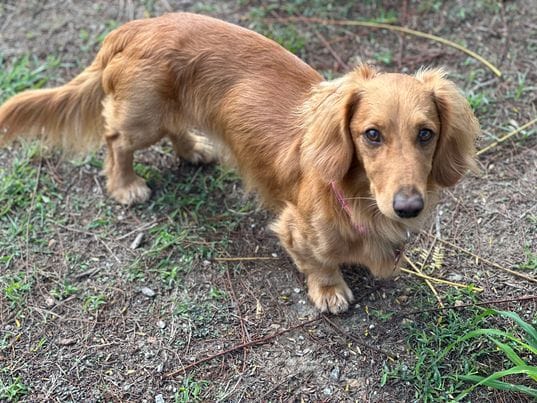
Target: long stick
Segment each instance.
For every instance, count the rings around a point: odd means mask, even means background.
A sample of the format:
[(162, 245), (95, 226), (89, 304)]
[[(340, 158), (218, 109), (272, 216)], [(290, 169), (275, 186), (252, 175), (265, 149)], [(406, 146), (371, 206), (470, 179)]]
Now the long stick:
[(213, 360), (217, 358), (228, 354), (251, 346), (264, 344), (275, 338), (309, 324), (319, 321), (322, 317), (318, 317), (313, 319), (303, 322), (289, 328), (283, 330), (279, 332), (258, 339), (254, 339), (248, 342), (239, 344), (232, 347), (228, 349), (201, 359), (195, 362), (181, 368), (168, 373), (164, 374), (164, 378), (171, 378), (179, 374), (184, 373), (189, 370), (203, 363)]
[(387, 24), (363, 21), (326, 19), (318, 18), (291, 17), (274, 20), (280, 22), (295, 22), (316, 23), (326, 25), (358, 26), (379, 29), (385, 29), (424, 38), (438, 42), (461, 51), (483, 64), (497, 76), (501, 78), (502, 72), (490, 62), (481, 56), (463, 46), (449, 40), (430, 34), (404, 27)]

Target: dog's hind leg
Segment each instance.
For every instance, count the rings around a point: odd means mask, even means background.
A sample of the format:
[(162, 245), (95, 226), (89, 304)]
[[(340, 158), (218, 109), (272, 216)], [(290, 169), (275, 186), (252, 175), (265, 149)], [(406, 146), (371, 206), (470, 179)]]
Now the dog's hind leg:
[(104, 114), (107, 128), (104, 136), (107, 148), (107, 154), (104, 171), (107, 178), (107, 189), (112, 198), (120, 203), (128, 205), (144, 202), (149, 199), (151, 192), (144, 180), (135, 173), (133, 165), (134, 152), (148, 147), (163, 138), (165, 134), (159, 127), (159, 121), (150, 119), (142, 120), (147, 115), (134, 113), (123, 114), (119, 112), (128, 109), (128, 105), (115, 105), (111, 99), (107, 99), (104, 104), (105, 108)]
[(174, 150), (178, 157), (182, 158), (192, 163), (207, 163), (214, 162), (217, 158), (216, 149), (209, 139), (205, 135), (196, 134), (191, 130), (184, 130), (178, 133), (174, 133), (168, 132), (167, 135), (172, 143)]

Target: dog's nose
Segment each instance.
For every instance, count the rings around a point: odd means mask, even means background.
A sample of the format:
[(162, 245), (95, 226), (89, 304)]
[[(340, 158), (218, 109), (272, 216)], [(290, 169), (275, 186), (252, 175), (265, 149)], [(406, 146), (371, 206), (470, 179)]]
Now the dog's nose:
[(405, 191), (407, 190), (403, 190), (396, 193), (393, 202), (393, 208), (397, 215), (402, 218), (410, 218), (418, 216), (422, 210), (424, 206), (424, 202), (422, 197), (420, 193), (415, 190)]

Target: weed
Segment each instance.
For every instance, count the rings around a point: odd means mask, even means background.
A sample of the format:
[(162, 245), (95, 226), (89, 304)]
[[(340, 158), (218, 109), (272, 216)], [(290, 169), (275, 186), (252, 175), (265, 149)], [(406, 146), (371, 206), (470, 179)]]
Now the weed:
[(201, 401), (201, 393), (206, 386), (208, 385), (208, 381), (196, 381), (191, 377), (187, 377), (183, 379), (182, 385), (178, 388), (180, 389), (175, 393), (175, 402), (178, 403), (194, 402)]
[(20, 377), (10, 378), (6, 381), (3, 380), (3, 377), (0, 376), (0, 400), (6, 399), (9, 402), (16, 402), (28, 393), (28, 387), (21, 381)]
[(63, 300), (67, 298), (72, 295), (76, 294), (78, 292), (78, 288), (75, 286), (65, 281), (61, 284), (60, 284), (53, 289), (51, 290), (50, 294), (55, 298), (59, 300)]
[(483, 114), (488, 111), (488, 106), (490, 102), (488, 97), (482, 92), (477, 93), (471, 90), (467, 95), (467, 99), (471, 107), (476, 114)]
[[(537, 375), (537, 369), (527, 364), (530, 356), (536, 352), (533, 326), (524, 322), (514, 313), (497, 311), (473, 307), (463, 311), (449, 310), (440, 318), (427, 315), (406, 325), (408, 331), (407, 344), (414, 357), (412, 363), (402, 362), (392, 367), (385, 366), (381, 382), (384, 386), (391, 378), (411, 383), (415, 388), (415, 399), (424, 402), (459, 401), (479, 386), (484, 385), (495, 388), (530, 394), (535, 392), (525, 386), (499, 381), (502, 376), (516, 374), (527, 374), (532, 378)], [(500, 316), (514, 320), (519, 324), (520, 330), (508, 332), (498, 329)], [(508, 370), (500, 370), (487, 377), (476, 374), (495, 370), (507, 366)], [(462, 296), (451, 293), (448, 297), (451, 301), (457, 300)], [(472, 386), (468, 387), (466, 382), (473, 382)], [(526, 337), (518, 336), (522, 333), (527, 333)], [(505, 353), (503, 357), (498, 351)]]
[(526, 261), (517, 266), (522, 269), (533, 270), (537, 270), (537, 253), (532, 252), (528, 247), (525, 248)]
[(105, 304), (106, 303), (106, 299), (104, 295), (100, 294), (98, 295), (90, 295), (85, 298), (83, 304), (83, 309), (88, 312), (95, 312), (99, 310), (101, 306)]
[(386, 65), (388, 65), (392, 64), (393, 58), (392, 50), (388, 49), (383, 51), (382, 51), (375, 54), (374, 56), (377, 61)]
[(0, 103), (19, 92), (31, 88), (41, 88), (46, 84), (54, 69), (58, 67), (60, 63), (59, 59), (53, 56), (49, 56), (45, 62), (41, 64), (36, 58), (31, 58), (27, 55), (14, 60), (9, 66), (4, 60), (3, 56), (0, 53)]
[(10, 302), (12, 308), (18, 307), (22, 304), (24, 300), (24, 296), (30, 291), (32, 284), (32, 280), (23, 272), (16, 273), (18, 274), (7, 275), (0, 277), (0, 284), (2, 284), (2, 288), (3, 294), (6, 300)]

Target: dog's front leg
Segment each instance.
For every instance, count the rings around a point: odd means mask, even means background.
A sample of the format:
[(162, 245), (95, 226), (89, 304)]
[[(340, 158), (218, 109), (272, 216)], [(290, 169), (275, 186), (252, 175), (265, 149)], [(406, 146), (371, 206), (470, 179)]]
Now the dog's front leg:
[(293, 207), (289, 206), (282, 213), (272, 227), (277, 234), (282, 244), (292, 258), (299, 270), (306, 275), (309, 297), (315, 306), (322, 312), (340, 313), (346, 311), (354, 299), (353, 294), (345, 282), (337, 263), (322, 259), (316, 247), (317, 240), (310, 226), (302, 220)]

